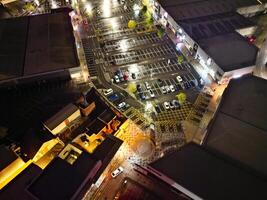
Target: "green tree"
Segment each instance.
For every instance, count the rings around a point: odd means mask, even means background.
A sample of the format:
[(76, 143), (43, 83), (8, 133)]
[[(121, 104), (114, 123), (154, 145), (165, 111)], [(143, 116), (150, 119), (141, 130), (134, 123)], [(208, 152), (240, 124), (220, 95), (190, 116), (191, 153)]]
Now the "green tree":
[(177, 59), (178, 64), (182, 64), (184, 61), (184, 56), (182, 54), (178, 56)]
[(128, 24), (128, 28), (131, 29), (132, 29), (136, 28), (137, 24), (138, 23), (134, 20), (129, 20)]
[(165, 29), (162, 27), (160, 27), (157, 32), (158, 37), (162, 38), (163, 37), (165, 33)]
[(176, 96), (180, 104), (182, 104), (186, 101), (187, 97), (185, 93), (183, 92), (181, 92), (176, 95)]
[(32, 3), (28, 2), (26, 2), (23, 7), (23, 9), (24, 9), (29, 12), (36, 10), (35, 9), (35, 8)]
[(135, 93), (137, 91), (137, 87), (135, 83), (129, 83), (127, 89), (128, 92), (131, 93)]

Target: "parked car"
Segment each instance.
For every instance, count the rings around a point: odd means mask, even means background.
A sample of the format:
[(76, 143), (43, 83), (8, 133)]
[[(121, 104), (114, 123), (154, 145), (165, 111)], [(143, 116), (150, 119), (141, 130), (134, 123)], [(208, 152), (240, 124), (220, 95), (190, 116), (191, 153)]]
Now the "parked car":
[(145, 82), (145, 86), (147, 90), (151, 89), (151, 87), (149, 83), (147, 82)]
[(136, 74), (134, 73), (132, 73), (132, 79), (136, 79)]
[(118, 109), (121, 109), (125, 107), (126, 105), (126, 103), (124, 102), (122, 102), (118, 104)]
[(165, 94), (167, 93), (167, 91), (165, 87), (163, 85), (161, 88), (162, 93)]
[(161, 79), (157, 79), (158, 84), (160, 87), (163, 86), (163, 81)]
[(168, 93), (172, 92), (171, 91), (169, 86), (165, 86), (166, 92)]
[(155, 97), (155, 95), (153, 91), (151, 90), (149, 90), (150, 97), (153, 98)]
[(119, 98), (118, 94), (115, 93), (108, 96), (109, 101), (113, 102), (119, 99)]
[(175, 88), (174, 85), (170, 85), (170, 87), (169, 87), (171, 92), (175, 92)]
[(121, 167), (119, 167), (111, 173), (111, 175), (114, 179), (116, 177), (124, 171), (125, 170)]
[(170, 108), (170, 106), (169, 102), (164, 102), (163, 105), (166, 110), (169, 110)]
[(141, 100), (146, 100), (146, 97), (144, 93), (140, 93), (139, 96)]
[(116, 75), (115, 74), (114, 79), (115, 83), (119, 83), (120, 81), (119, 77)]
[(176, 78), (178, 82), (182, 82), (183, 80), (181, 76), (177, 76)]
[(107, 96), (113, 93), (113, 89), (109, 88), (110, 89), (104, 90), (104, 95)]
[(161, 110), (159, 105), (157, 105), (156, 104), (155, 109), (157, 113), (161, 113)]
[(138, 92), (142, 92), (142, 89), (140, 84), (137, 84), (137, 90)]
[(177, 108), (180, 109), (180, 105), (178, 101), (179, 100), (173, 100), (172, 103), (176, 109)]
[(171, 102), (169, 102), (170, 108), (170, 109), (174, 109), (175, 107), (173, 103)]

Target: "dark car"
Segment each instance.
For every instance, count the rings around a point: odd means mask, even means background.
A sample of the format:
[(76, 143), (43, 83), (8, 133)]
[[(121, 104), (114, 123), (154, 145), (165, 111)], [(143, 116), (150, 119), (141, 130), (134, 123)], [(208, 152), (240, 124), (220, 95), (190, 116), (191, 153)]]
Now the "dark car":
[(136, 79), (136, 74), (134, 73), (132, 73), (132, 79)]
[(114, 93), (115, 94), (110, 94), (112, 95), (108, 96), (109, 101), (113, 102), (119, 99), (119, 98), (118, 94)]
[(144, 93), (140, 93), (139, 96), (141, 100), (146, 100), (146, 97)]
[(137, 84), (137, 91), (140, 92), (142, 91), (141, 85), (139, 84)]
[(159, 85), (159, 86), (163, 86), (163, 81), (161, 79), (157, 79), (157, 81)]
[(196, 85), (194, 81), (192, 79), (190, 82), (193, 88), (194, 87), (196, 86)]
[(157, 106), (156, 104), (155, 109), (158, 114), (159, 112), (160, 114), (161, 110), (158, 104)]
[(173, 103), (174, 107), (180, 109), (181, 107), (178, 101), (177, 100), (173, 100), (172, 103)]

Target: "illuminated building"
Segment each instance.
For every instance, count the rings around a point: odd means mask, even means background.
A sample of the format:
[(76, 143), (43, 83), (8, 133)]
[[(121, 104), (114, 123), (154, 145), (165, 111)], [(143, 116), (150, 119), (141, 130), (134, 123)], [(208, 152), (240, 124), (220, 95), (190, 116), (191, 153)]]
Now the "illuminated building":
[(258, 49), (253, 44), (249, 43), (245, 37), (250, 36), (256, 30), (256, 25), (242, 15), (251, 15), (252, 10), (255, 13), (265, 10), (266, 5), (266, 1), (258, 2), (253, 0), (249, 1), (230, 1), (226, 0), (222, 1), (214, 1), (194, 0), (186, 1), (180, 0), (176, 1), (172, 0), (165, 0), (161, 1), (153, 1), (152, 5), (154, 9), (154, 17), (164, 26), (170, 29), (177, 38), (176, 45), (180, 51), (182, 46), (186, 47), (188, 52), (203, 66), (202, 73), (208, 75), (214, 80), (221, 84), (226, 83), (232, 78), (238, 77), (252, 72), (255, 66), (256, 58)]

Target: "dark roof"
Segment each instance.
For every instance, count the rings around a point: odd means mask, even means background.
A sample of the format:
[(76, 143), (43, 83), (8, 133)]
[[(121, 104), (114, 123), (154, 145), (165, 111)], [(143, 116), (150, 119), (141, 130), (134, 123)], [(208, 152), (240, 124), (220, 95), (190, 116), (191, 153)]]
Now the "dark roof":
[(1, 67), (1, 75), (0, 80), (3, 80), (13, 78), (21, 78), (25, 76), (33, 75), (60, 70), (62, 70), (79, 66), (79, 63), (75, 46), (75, 40), (73, 34), (73, 30), (68, 12), (61, 12), (59, 13), (54, 13), (32, 16), (0, 20), (0, 65), (6, 67)]
[(7, 167), (10, 164), (15, 160), (18, 158), (16, 154), (12, 151), (6, 148), (5, 146), (1, 145), (0, 148), (0, 171)]
[[(206, 16), (214, 15), (227, 12), (235, 11), (239, 8), (245, 7), (248, 6), (257, 5), (261, 4), (256, 0), (160, 0), (159, 2), (162, 6), (172, 17), (175, 21), (196, 18)], [(267, 1), (265, 0), (264, 0), (260, 2), (266, 3)]]
[(92, 121), (87, 127), (88, 131), (86, 132), (90, 135), (99, 133), (106, 125), (105, 123), (98, 119), (96, 119)]
[(93, 155), (104, 163), (105, 163), (105, 160), (111, 160), (123, 142), (123, 141), (116, 137), (112, 135), (106, 135), (106, 137), (104, 141), (96, 148), (93, 154)]
[(54, 138), (54, 137), (50, 132), (46, 131), (30, 129), (30, 130), (27, 131), (23, 137), (20, 143), (20, 145), (23, 155), (26, 154), (25, 157), (25, 159), (32, 159), (36, 154), (44, 143)]
[(208, 134), (205, 143), (208, 147), (212, 148), (258, 171), (267, 175), (267, 162), (266, 158), (267, 154), (267, 109), (265, 109), (267, 98), (267, 81), (263, 79), (253, 76), (246, 76), (239, 79), (231, 80), (222, 97), (220, 107), (218, 108), (216, 116), (208, 129)]
[(214, 199), (218, 200), (233, 199), (267, 199), (267, 192), (265, 188), (267, 187), (267, 181), (255, 176), (225, 160), (221, 157), (207, 150), (202, 147), (192, 143), (190, 143), (179, 150), (167, 155), (151, 164), (153, 168), (159, 171), (167, 176), (183, 187), (204, 199)]
[(97, 147), (93, 153), (93, 156), (97, 158), (102, 161), (102, 166), (98, 173), (96, 174), (95, 179), (96, 181), (102, 173), (110, 162), (114, 156), (117, 152), (121, 145), (122, 145), (123, 141), (116, 137), (112, 135), (107, 135), (104, 141)]
[(40, 176), (30, 186), (27, 190), (31, 193), (36, 197), (41, 200), (45, 200), (49, 199), (53, 200), (64, 199), (71, 199), (76, 197), (79, 193), (81, 189), (85, 183), (89, 188), (93, 178), (95, 174), (98, 170), (102, 163), (93, 158), (89, 153), (83, 152), (72, 165), (65, 161), (60, 158), (56, 158), (48, 165)]
[(104, 110), (98, 117), (100, 120), (106, 123), (109, 123), (116, 115), (112, 110), (108, 108), (109, 109)]
[(196, 18), (185, 20), (183, 20), (179, 23), (185, 31), (191, 37), (197, 42), (201, 39), (213, 37), (219, 35), (236, 32), (236, 30), (251, 27), (255, 25), (255, 24), (243, 16), (235, 12), (226, 12), (228, 13), (217, 14), (215, 15)]
[(31, 164), (15, 178), (7, 185), (2, 189), (0, 191), (0, 199), (7, 200), (7, 199), (12, 200), (18, 199), (27, 200), (31, 200), (33, 199), (25, 190), (36, 177), (42, 172), (41, 168), (34, 164)]
[(71, 115), (79, 109), (78, 107), (71, 103), (64, 107), (58, 112), (50, 118), (44, 123), (50, 130), (52, 130), (58, 126), (61, 123), (65, 120)]
[(1, 3), (0, 6), (0, 19), (8, 18), (12, 17), (7, 11), (3, 5)]
[(237, 33), (230, 33), (228, 34), (220, 35), (213, 37), (199, 40), (198, 43), (201, 48), (206, 52), (223, 71), (227, 72), (242, 68), (254, 66), (255, 65), (258, 49), (255, 45), (251, 44), (243, 37)]

